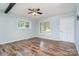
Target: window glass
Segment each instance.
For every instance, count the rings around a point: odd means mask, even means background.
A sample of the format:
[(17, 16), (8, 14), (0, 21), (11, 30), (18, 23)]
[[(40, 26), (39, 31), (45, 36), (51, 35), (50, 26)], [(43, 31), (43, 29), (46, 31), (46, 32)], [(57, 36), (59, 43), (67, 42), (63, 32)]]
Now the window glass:
[(40, 32), (50, 32), (51, 30), (50, 26), (50, 22), (41, 22), (40, 25)]
[(26, 20), (18, 20), (18, 28), (23, 29), (30, 28), (31, 24), (31, 22)]

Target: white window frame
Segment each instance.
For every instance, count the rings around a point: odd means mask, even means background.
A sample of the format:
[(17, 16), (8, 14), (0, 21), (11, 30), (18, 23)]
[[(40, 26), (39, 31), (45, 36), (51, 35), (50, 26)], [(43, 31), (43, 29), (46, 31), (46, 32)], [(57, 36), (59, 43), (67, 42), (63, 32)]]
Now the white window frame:
[[(39, 33), (50, 33), (52, 32), (51, 24), (50, 21), (46, 20), (42, 21), (40, 21), (39, 24)], [(49, 22), (50, 24), (49, 23), (50, 27), (51, 30), (49, 31), (42, 31), (44, 32), (41, 31), (41, 27), (40, 23), (44, 23), (42, 22)]]
[[(30, 20), (20, 19), (18, 20), (17, 21), (17, 29), (31, 29), (31, 26), (32, 24)], [(29, 22), (29, 27), (19, 27), (18, 25), (19, 21), (22, 21)]]

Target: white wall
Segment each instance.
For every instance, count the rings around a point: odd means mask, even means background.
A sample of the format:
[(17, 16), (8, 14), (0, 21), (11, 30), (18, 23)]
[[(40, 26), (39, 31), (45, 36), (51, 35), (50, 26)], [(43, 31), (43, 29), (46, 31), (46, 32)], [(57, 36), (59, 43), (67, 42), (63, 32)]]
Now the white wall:
[(75, 42), (74, 39), (75, 35), (74, 37), (74, 25), (75, 27), (74, 19), (74, 15), (72, 14), (68, 15), (61, 16), (63, 15), (59, 16), (56, 17), (55, 15), (55, 17), (45, 18), (37, 21), (38, 25), (39, 26), (39, 22), (44, 21), (49, 21), (51, 26), (52, 32), (50, 33), (42, 33), (38, 32), (40, 31), (40, 29), (38, 26), (37, 29), (38, 31), (37, 30), (38, 34), (38, 37), (44, 38), (48, 38), (54, 40), (64, 41), (71, 42)]
[[(59, 28), (58, 24), (59, 26), (59, 21), (58, 17), (52, 17), (50, 18), (45, 18), (37, 21), (38, 25), (37, 29), (38, 31), (37, 30), (38, 34), (38, 37), (46, 38), (58, 40), (59, 38)], [(51, 31), (52, 29), (51, 33), (40, 33), (40, 25), (39, 25), (41, 21), (49, 21), (51, 26)]]
[(30, 20), (32, 22), (32, 26), (31, 29), (17, 29), (17, 20), (21, 18), (18, 17), (17, 19), (15, 16), (11, 16), (7, 14), (4, 14), (0, 13), (0, 44), (3, 43), (5, 43), (15, 41), (29, 38), (33, 37), (35, 32), (34, 28), (36, 24), (35, 24), (34, 20), (31, 20), (27, 18), (25, 18), (23, 19)]
[[(18, 17), (16, 18), (15, 16), (11, 16), (7, 14), (0, 13), (0, 43), (3, 43), (15, 41), (25, 39), (33, 37), (37, 37), (48, 38), (54, 40), (59, 40), (63, 41), (74, 42), (74, 16), (73, 15), (65, 16), (57, 16), (48, 18), (44, 18), (39, 20), (32, 20), (28, 18), (24, 18), (24, 19), (29, 20), (32, 22), (32, 26), (31, 29), (24, 29), (26, 30), (22, 29), (24, 30), (20, 29), (17, 29), (17, 19), (21, 19)], [(42, 21), (47, 21), (45, 20), (50, 21), (52, 31), (50, 32), (52, 33), (40, 33), (39, 22)]]
[(75, 18), (75, 36), (76, 46), (79, 54), (79, 19), (77, 19), (77, 15), (79, 15), (79, 5), (77, 9), (77, 14)]
[(60, 40), (65, 41), (71, 42), (75, 42), (75, 39), (74, 41), (75, 37), (75, 29), (74, 31), (75, 25), (75, 21), (74, 16), (64, 16), (60, 17)]
[(76, 21), (76, 32), (75, 30), (76, 34), (76, 39), (75, 39), (78, 52), (79, 54), (79, 21)]

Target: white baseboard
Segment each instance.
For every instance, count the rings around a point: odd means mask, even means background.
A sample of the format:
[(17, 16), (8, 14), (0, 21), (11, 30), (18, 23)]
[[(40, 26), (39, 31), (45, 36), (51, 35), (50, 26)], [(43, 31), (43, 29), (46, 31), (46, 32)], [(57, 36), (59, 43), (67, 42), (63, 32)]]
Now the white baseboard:
[(40, 38), (42, 38), (51, 40), (62, 41), (68, 42), (75, 43), (75, 41), (70, 41), (64, 40), (56, 39), (48, 37), (37, 36)]
[[(26, 38), (25, 39), (34, 38), (32, 37), (37, 37), (46, 39), (59, 41), (63, 41), (65, 40), (55, 39), (49, 37), (45, 37), (37, 36), (33, 36), (31, 37)], [(0, 42), (0, 44), (10, 43), (13, 42), (22, 40), (25, 38), (16, 40), (15, 40), (4, 42)], [(64, 41), (67, 42), (71, 42), (69, 41)], [(72, 42), (70, 43), (74, 43), (76, 42)]]

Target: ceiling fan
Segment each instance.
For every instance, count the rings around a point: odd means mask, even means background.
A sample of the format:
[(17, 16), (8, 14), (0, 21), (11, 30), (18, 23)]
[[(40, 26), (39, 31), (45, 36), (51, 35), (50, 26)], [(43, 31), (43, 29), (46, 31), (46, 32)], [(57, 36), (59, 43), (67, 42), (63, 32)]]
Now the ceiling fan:
[(39, 14), (41, 15), (42, 13), (43, 15), (42, 11), (41, 13), (39, 8), (35, 9), (34, 8), (32, 9), (29, 8), (28, 10), (31, 11), (27, 14), (33, 14), (31, 15), (35, 16)]

